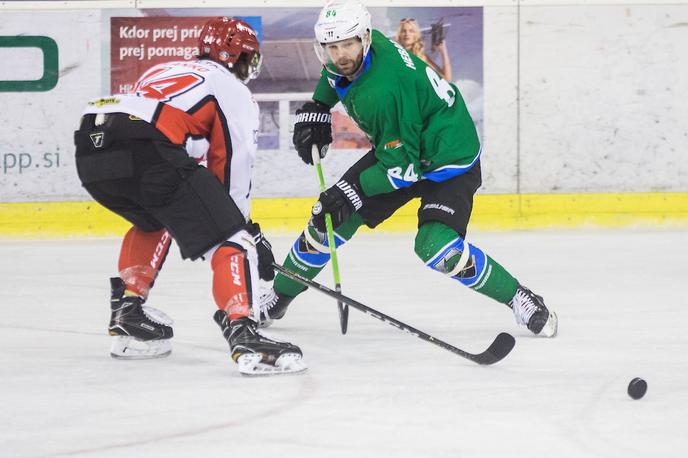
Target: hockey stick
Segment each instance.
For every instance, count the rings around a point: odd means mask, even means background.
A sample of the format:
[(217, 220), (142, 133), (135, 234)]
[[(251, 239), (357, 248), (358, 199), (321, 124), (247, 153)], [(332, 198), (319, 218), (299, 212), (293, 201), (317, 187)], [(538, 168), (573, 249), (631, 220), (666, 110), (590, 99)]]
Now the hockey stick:
[[(331, 216), (328, 212), (325, 216), (327, 238), (330, 252), (332, 269), (334, 275), (335, 289), (337, 293), (341, 293), (341, 283), (338, 265), (338, 260), (336, 252), (336, 247), (333, 230)], [(318, 146), (314, 143), (312, 146), (312, 156), (314, 165), (315, 165), (319, 181), (320, 191), (325, 193), (326, 189)], [(337, 300), (341, 332), (343, 335), (346, 334), (348, 326), (348, 306), (340, 300)]]
[(507, 333), (501, 332), (486, 350), (478, 354), (473, 354), (460, 349), (404, 323), (367, 306), (338, 292), (332, 290), (312, 280), (308, 279), (273, 262), (274, 268), (284, 275), (306, 286), (317, 290), (364, 313), (393, 326), (420, 339), (434, 344), (457, 355), (482, 365), (494, 364), (504, 358), (513, 348), (515, 344), (515, 338)]

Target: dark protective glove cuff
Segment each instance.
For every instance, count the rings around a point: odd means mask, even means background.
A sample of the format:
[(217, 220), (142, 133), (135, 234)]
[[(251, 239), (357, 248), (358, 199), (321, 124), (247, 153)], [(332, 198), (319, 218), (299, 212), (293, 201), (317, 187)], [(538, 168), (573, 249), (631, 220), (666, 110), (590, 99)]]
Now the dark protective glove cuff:
[(360, 210), (363, 205), (363, 201), (364, 197), (362, 193), (358, 184), (354, 182), (349, 182), (341, 178), (334, 186), (333, 188), (337, 189), (343, 196), (348, 204), (354, 212)]
[(269, 281), (273, 280), (275, 276), (273, 262), (275, 261), (271, 245), (262, 232), (258, 223), (251, 222), (246, 226), (246, 230), (253, 236), (258, 258), (258, 265), (259, 277), (265, 281)]
[(324, 192), (320, 194), (319, 200), (315, 203), (312, 209), (312, 220), (313, 224), (319, 231), (324, 232), (326, 229), (326, 213), (331, 215), (333, 228), (339, 227), (343, 222), (347, 220), (352, 213), (358, 211), (363, 207), (365, 198), (356, 182), (351, 183), (344, 179), (341, 180)]

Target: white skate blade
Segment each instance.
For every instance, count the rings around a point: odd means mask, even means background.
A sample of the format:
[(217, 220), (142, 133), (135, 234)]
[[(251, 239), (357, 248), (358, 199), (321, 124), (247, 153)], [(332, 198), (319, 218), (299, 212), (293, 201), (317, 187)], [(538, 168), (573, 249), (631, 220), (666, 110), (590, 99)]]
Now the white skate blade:
[(274, 365), (262, 363), (262, 354), (258, 353), (246, 353), (239, 357), (237, 361), (239, 371), (242, 375), (251, 376), (266, 376), (273, 375), (294, 374), (306, 371), (307, 367), (303, 361), (301, 355), (297, 353), (286, 353), (282, 355), (276, 360)]
[(171, 353), (171, 339), (144, 341), (137, 340), (129, 336), (113, 336), (110, 352), (111, 357), (118, 359), (128, 359), (132, 360), (162, 358), (169, 356)]
[(544, 326), (538, 335), (543, 337), (552, 338), (556, 336), (558, 331), (558, 318), (555, 312), (550, 311), (548, 319)]

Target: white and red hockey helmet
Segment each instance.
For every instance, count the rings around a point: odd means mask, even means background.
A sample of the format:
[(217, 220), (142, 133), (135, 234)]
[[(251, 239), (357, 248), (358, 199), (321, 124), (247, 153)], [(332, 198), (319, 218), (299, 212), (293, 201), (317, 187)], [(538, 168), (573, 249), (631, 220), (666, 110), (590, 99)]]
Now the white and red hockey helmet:
[(241, 77), (245, 82), (258, 76), (262, 60), (259, 43), (256, 32), (249, 24), (242, 20), (229, 17), (217, 17), (209, 20), (203, 28), (199, 37), (199, 58), (205, 57), (225, 65), (229, 68), (233, 68), (242, 55), (246, 53), (246, 61), (248, 66), (247, 74)]
[(355, 37), (360, 38), (363, 48), (363, 55), (366, 55), (370, 47), (372, 26), (371, 15), (365, 6), (358, 0), (330, 0), (321, 11), (314, 28), (316, 41), (315, 46), (316, 53), (322, 64), (331, 69), (331, 62), (325, 49), (325, 45)]

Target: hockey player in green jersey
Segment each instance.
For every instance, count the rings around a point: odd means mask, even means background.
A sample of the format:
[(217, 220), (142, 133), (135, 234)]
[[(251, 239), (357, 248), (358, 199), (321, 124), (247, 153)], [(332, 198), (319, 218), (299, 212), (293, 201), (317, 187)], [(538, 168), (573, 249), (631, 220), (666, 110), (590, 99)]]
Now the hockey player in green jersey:
[[(325, 226), (325, 214), (330, 213), (335, 231), (335, 245), (339, 246), (349, 240), (361, 225), (375, 227), (412, 199), (420, 198), (415, 249), (417, 256), (429, 267), (511, 308), (518, 322), (537, 335), (552, 337), (557, 333), (557, 316), (547, 309), (542, 298), (521, 284), (497, 262), (467, 240), (466, 234), (475, 192), (481, 184), (480, 156), (482, 151), (475, 127), (457, 87), (441, 78), (432, 68), (372, 27), (369, 12), (358, 0), (332, 0), (324, 7), (315, 26), (316, 52), (323, 65), (322, 75), (313, 94), (313, 100), (298, 110), (294, 131), (294, 144), (302, 160), (312, 165), (311, 147), (316, 144), (323, 158), (331, 141), (330, 108), (341, 101), (349, 115), (370, 138), (373, 148), (348, 170), (336, 184), (322, 193), (314, 206), (309, 223), (292, 248), (283, 266), (310, 278), (315, 277), (330, 259)], [(283, 317), (288, 306), (305, 287), (282, 275), (277, 275), (271, 293), (264, 296), (261, 306), (263, 317), (266, 321)]]

